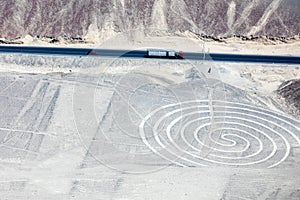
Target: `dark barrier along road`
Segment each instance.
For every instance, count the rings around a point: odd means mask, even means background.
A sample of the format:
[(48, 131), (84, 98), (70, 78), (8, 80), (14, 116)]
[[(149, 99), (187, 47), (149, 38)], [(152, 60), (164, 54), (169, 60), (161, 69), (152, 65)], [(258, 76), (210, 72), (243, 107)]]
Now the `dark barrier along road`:
[[(144, 50), (126, 50), (104, 49), (78, 48), (69, 48), (47, 47), (39, 47), (17, 46), (0, 46), (0, 53), (12, 53), (35, 54), (41, 54), (73, 56), (85, 56), (89, 55), (94, 56), (113, 57), (136, 58), (143, 58), (147, 52)], [(282, 56), (260, 55), (252, 55), (230, 54), (218, 54), (214, 53), (206, 54), (194, 52), (184, 52), (184, 59), (193, 60), (209, 60), (229, 62), (247, 62), (270, 63), (275, 63), (296, 64), (300, 64), (300, 57), (296, 56)]]

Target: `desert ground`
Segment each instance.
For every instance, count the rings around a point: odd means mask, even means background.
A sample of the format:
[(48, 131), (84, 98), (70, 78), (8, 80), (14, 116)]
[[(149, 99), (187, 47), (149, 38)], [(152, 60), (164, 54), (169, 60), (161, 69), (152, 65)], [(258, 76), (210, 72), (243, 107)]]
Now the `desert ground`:
[[(294, 110), (276, 90), (285, 82), (300, 77), (299, 65), (247, 63), (177, 60), (108, 58), (90, 55), (83, 57), (75, 57), (15, 54), (0, 54), (0, 102), (1, 106), (0, 131), (0, 199), (178, 199), (216, 199), (220, 200), (269, 199), (300, 199), (300, 118)], [(283, 44), (239, 43), (232, 41), (221, 43), (199, 41), (194, 38), (145, 38), (141, 35), (140, 39), (125, 42), (122, 37), (107, 41), (95, 48), (113, 48), (138, 49), (156, 46), (202, 52), (230, 52), (234, 49), (241, 53), (254, 53), (288, 55), (299, 55), (299, 43)], [(45, 44), (41, 41), (33, 41), (28, 37), (26, 45)]]

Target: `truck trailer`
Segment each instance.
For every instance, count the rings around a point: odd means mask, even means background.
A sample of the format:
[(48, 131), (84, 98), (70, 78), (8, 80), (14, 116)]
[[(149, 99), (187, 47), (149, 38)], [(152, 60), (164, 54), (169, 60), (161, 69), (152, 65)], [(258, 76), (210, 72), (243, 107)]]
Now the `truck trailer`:
[(161, 58), (178, 59), (183, 59), (183, 51), (179, 51), (179, 52), (173, 50), (157, 49), (147, 49), (147, 51), (145, 57), (150, 58)]

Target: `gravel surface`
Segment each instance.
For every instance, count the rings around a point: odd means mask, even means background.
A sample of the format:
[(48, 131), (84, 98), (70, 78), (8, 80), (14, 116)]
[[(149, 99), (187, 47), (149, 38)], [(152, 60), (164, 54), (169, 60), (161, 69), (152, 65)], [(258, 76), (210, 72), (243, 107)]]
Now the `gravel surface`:
[[(76, 72), (69, 72), (69, 68), (63, 72), (51, 72), (51, 68), (27, 67), (36, 73), (4, 72), (3, 67), (0, 76), (0, 103), (1, 107), (0, 130), (0, 180), (0, 195), (2, 199), (190, 199), (300, 199), (299, 153), (300, 149), (300, 121), (281, 110), (274, 101), (272, 93), (254, 92), (248, 88), (249, 75), (237, 79), (237, 72), (233, 63), (213, 68), (208, 74), (209, 63), (197, 63), (166, 61), (123, 60), (118, 59), (111, 62), (108, 68), (80, 69)], [(230, 84), (230, 76), (235, 77), (235, 85)], [(82, 60), (80, 65), (87, 64)], [(226, 83), (221, 81), (221, 76)]]

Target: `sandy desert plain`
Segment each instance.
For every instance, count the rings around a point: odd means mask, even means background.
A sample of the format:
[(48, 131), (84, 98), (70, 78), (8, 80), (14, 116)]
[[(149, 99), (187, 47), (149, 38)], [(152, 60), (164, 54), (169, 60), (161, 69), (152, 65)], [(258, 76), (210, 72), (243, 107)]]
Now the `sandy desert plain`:
[[(287, 81), (300, 78), (300, 65), (226, 62), (178, 60), (110, 58), (90, 55), (81, 57), (68, 56), (11, 54), (0, 54), (0, 199), (182, 199), (207, 199), (230, 200), (267, 199), (300, 199), (300, 117), (295, 107), (287, 102), (277, 91)], [(90, 44), (96, 48), (144, 49), (150, 47), (170, 48), (180, 50), (202, 52), (289, 55), (300, 55), (299, 40), (286, 44), (264, 44), (257, 42), (229, 41), (222, 43), (202, 41), (188, 35), (177, 37), (157, 37), (145, 38), (136, 34), (134, 41), (122, 37), (111, 39), (100, 45)], [(49, 45), (28, 37), (24, 45)]]

